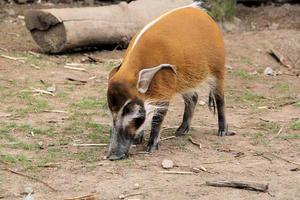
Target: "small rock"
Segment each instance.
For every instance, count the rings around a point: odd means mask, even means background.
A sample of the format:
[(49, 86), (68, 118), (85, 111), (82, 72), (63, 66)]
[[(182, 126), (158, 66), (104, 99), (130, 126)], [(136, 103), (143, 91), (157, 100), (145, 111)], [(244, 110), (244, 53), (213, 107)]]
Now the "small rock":
[(34, 200), (34, 198), (29, 194), (25, 196), (24, 200)]
[(33, 192), (33, 191), (32, 187), (28, 186), (27, 185), (24, 189), (24, 194), (28, 195), (26, 194), (32, 194)]
[(204, 101), (199, 101), (199, 103), (197, 103), (201, 106), (203, 106), (207, 103)]
[(119, 195), (119, 199), (125, 199), (126, 196), (124, 194), (120, 194), (122, 195)]
[(274, 72), (272, 68), (271, 67), (267, 67), (264, 71), (265, 76), (266, 75), (273, 76)]
[(223, 27), (226, 32), (230, 32), (233, 33), (237, 28), (235, 24), (230, 22), (224, 22), (223, 25)]
[(173, 168), (174, 164), (172, 160), (164, 159), (162, 162), (162, 167), (165, 169), (169, 169)]
[(135, 182), (133, 190), (134, 189), (139, 189), (139, 185), (140, 184), (136, 183)]
[(257, 75), (258, 73), (256, 70), (252, 72), (251, 71), (251, 75)]
[(41, 141), (39, 142), (38, 143), (40, 149), (44, 149), (45, 147), (44, 148), (44, 143)]
[(47, 90), (49, 92), (54, 93), (56, 91), (56, 87), (53, 85), (54, 86), (47, 87), (46, 91)]

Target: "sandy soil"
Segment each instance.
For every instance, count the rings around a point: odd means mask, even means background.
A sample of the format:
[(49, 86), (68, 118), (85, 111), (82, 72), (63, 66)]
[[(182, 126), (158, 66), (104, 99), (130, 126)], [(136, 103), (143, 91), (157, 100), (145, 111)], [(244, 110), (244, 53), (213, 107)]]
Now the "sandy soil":
[[(226, 105), (228, 122), (231, 130), (236, 132), (235, 136), (221, 138), (217, 137), (217, 120), (205, 105), (198, 105), (189, 135), (202, 145), (201, 149), (189, 142), (187, 136), (163, 141), (158, 151), (150, 155), (139, 153), (145, 149), (145, 144), (132, 149), (129, 159), (111, 162), (104, 159), (107, 149), (103, 147), (78, 148), (71, 145), (75, 143), (108, 143), (108, 125), (110, 118), (105, 99), (108, 72), (122, 57), (124, 51), (97, 51), (77, 52), (59, 55), (43, 55), (31, 38), (22, 19), (18, 18), (29, 6), (5, 6), (0, 9), (0, 54), (25, 59), (17, 62), (0, 56), (0, 167), (0, 199), (23, 199), (22, 193), (27, 185), (34, 190), (33, 198), (38, 199), (64, 199), (91, 194), (98, 199), (119, 199), (119, 195), (125, 195), (126, 199), (275, 199), (300, 199), (300, 79), (299, 75), (300, 43), (300, 6), (285, 5), (280, 7), (271, 6), (254, 8), (238, 7), (238, 16), (241, 20), (232, 32), (225, 34), (227, 53)], [(265, 193), (229, 188), (218, 188), (206, 186), (205, 180), (231, 180), (255, 181), (269, 184), (269, 193)], [(165, 121), (164, 126), (169, 128), (162, 131), (163, 138), (174, 134), (175, 129), (180, 123), (184, 105), (180, 98), (175, 98)], [(208, 170), (190, 175), (179, 175), (161, 174), (161, 161), (166, 158), (174, 161), (176, 171), (193, 171), (193, 168), (204, 168)], [(287, 69), (271, 57), (267, 52), (272, 48), (279, 50), (283, 55), (288, 56), (293, 66), (292, 70)], [(59, 191), (55, 192), (39, 182), (8, 172), (5, 167), (37, 178), (46, 182)], [(88, 73), (66, 69), (64, 65), (71, 62), (84, 63)], [(32, 94), (34, 88), (45, 89), (54, 85), (56, 89), (55, 96)], [(266, 76), (263, 72), (266, 67), (272, 67), (276, 76)], [(69, 81), (68, 78), (87, 81), (84, 85)], [(88, 63), (87, 54), (97, 59), (97, 63)], [(201, 101), (207, 102), (207, 93), (200, 93)], [(66, 112), (60, 113), (50, 113), (45, 110), (61, 110)]]

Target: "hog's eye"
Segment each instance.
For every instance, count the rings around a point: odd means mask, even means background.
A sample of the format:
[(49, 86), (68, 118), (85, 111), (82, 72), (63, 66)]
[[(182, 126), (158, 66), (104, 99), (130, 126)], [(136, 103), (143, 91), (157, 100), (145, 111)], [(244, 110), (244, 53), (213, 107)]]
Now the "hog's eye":
[(124, 116), (130, 113), (131, 111), (129, 107), (125, 107), (123, 110), (122, 116), (123, 115)]

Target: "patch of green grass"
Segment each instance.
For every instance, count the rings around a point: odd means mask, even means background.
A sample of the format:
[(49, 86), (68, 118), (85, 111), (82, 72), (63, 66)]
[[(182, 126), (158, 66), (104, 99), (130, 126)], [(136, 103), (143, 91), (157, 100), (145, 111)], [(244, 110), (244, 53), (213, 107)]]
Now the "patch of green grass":
[(39, 149), (40, 146), (37, 144), (32, 144), (21, 142), (16, 142), (18, 143), (13, 143), (6, 146), (13, 149), (17, 149), (30, 150), (35, 150)]
[(0, 160), (8, 164), (13, 165), (21, 166), (22, 168), (26, 168), (32, 164), (32, 162), (24, 155), (13, 155), (4, 154), (0, 155)]
[(300, 101), (298, 101), (296, 105), (300, 108)]
[(239, 96), (237, 97), (239, 101), (246, 103), (252, 103), (259, 104), (263, 103), (266, 99), (267, 98), (263, 96), (253, 92), (249, 90), (248, 90), (244, 92)]
[(106, 69), (109, 70), (110, 70), (118, 66), (120, 62), (121, 61), (115, 60), (109, 60), (104, 63)]
[(298, 133), (293, 133), (295, 134), (290, 134), (282, 136), (280, 136), (280, 139), (286, 140), (295, 139), (300, 139), (300, 134)]
[(277, 83), (272, 87), (274, 88), (285, 91), (285, 90), (289, 90), (289, 84), (280, 82), (278, 83)]
[(84, 109), (106, 109), (107, 107), (107, 103), (106, 98), (96, 99), (98, 98), (92, 97), (86, 97), (88, 98), (84, 98), (79, 101), (75, 103), (73, 103), (73, 106), (77, 107), (75, 108)]
[(177, 147), (178, 146), (180, 150), (185, 151), (187, 151), (187, 146), (186, 148), (188, 141), (188, 137), (189, 136), (185, 135), (181, 137), (179, 137), (176, 141), (177, 143)]
[(236, 0), (208, 0), (208, 2), (210, 9), (209, 8), (211, 16), (218, 21), (221, 21), (232, 20), (235, 15)]
[(293, 122), (291, 126), (291, 129), (294, 130), (300, 130), (300, 119), (298, 119), (298, 120)]
[(41, 135), (46, 135), (51, 136), (56, 135), (59, 133), (55, 130), (57, 129), (53, 126), (52, 126), (45, 128), (37, 128), (33, 127), (29, 124), (22, 124), (18, 126), (17, 129), (18, 130), (25, 133), (29, 133), (33, 132), (34, 134)]
[(243, 79), (250, 80), (254, 78), (255, 76), (252, 74), (246, 71), (241, 69), (237, 69), (237, 70), (232, 71), (233, 75), (235, 75), (235, 76)]
[(47, 100), (43, 99), (42, 97), (36, 96), (31, 96), (33, 95), (29, 92), (20, 92), (17, 96), (23, 101), (26, 103), (26, 107), (25, 108), (17, 109), (16, 111), (18, 115), (24, 116), (29, 113), (35, 113), (40, 112), (44, 110), (50, 109), (50, 107)]
[(103, 133), (104, 129), (104, 127), (100, 124), (94, 123), (96, 122), (87, 121), (85, 124), (85, 126), (88, 130), (89, 134), (88, 137), (92, 142), (99, 143), (108, 143), (109, 137), (109, 136)]
[(77, 160), (86, 162), (91, 163), (98, 161), (100, 158), (99, 152), (100, 153), (97, 149), (91, 149), (89, 150), (81, 150), (73, 154), (74, 158), (75, 159)]
[(254, 145), (265, 145), (265, 146), (269, 144), (269, 142), (267, 138), (267, 134), (263, 132), (256, 132), (256, 134), (255, 132), (251, 138), (251, 144)]
[(17, 124), (15, 123), (11, 123), (7, 124), (3, 123), (1, 124), (0, 125), (0, 139), (2, 139), (6, 140), (10, 142), (13, 142), (17, 140), (12, 136), (10, 132), (15, 129), (17, 128)]
[(260, 126), (261, 127), (270, 131), (273, 133), (277, 133), (280, 129), (281, 127), (279, 123), (275, 122), (264, 122), (266, 123), (261, 123)]

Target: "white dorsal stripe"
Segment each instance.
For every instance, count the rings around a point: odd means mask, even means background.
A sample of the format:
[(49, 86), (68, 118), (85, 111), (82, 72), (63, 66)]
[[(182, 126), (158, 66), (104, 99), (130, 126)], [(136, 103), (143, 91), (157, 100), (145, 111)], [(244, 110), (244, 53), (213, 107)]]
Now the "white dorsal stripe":
[(198, 7), (202, 4), (201, 0), (200, 2), (195, 2), (189, 5), (177, 8), (174, 9), (169, 11), (157, 18), (152, 21), (143, 28), (137, 36), (133, 44), (131, 49), (133, 49), (136, 45), (144, 33), (156, 23), (160, 20), (165, 16), (173, 12), (184, 8), (193, 7)]

